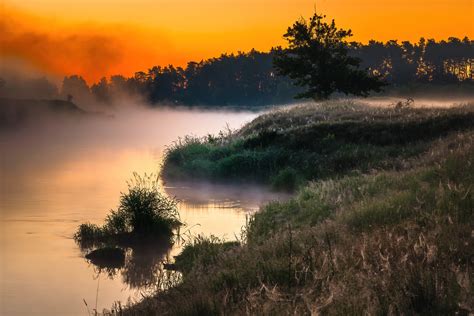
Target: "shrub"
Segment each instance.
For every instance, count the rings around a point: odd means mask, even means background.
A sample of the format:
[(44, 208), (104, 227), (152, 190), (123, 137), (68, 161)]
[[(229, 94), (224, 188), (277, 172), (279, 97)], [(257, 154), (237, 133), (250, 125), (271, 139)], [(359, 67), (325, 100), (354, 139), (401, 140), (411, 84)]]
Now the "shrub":
[(112, 210), (105, 220), (105, 224), (101, 227), (93, 224), (81, 224), (74, 237), (81, 246), (88, 247), (95, 244), (114, 244), (149, 237), (171, 236), (173, 230), (181, 225), (177, 208), (177, 200), (168, 197), (159, 192), (158, 188), (157, 177), (153, 175), (146, 175), (142, 177), (135, 173), (133, 177), (128, 183), (128, 191), (121, 194), (119, 206), (117, 210)]
[(105, 225), (118, 222), (120, 227), (127, 233), (131, 233), (143, 235), (158, 233), (170, 234), (173, 228), (176, 228), (180, 223), (176, 200), (168, 197), (159, 192), (157, 183), (158, 179), (152, 175), (143, 177), (134, 174), (134, 178), (128, 183), (128, 192), (121, 195), (119, 208), (115, 216), (120, 220), (110, 221)]

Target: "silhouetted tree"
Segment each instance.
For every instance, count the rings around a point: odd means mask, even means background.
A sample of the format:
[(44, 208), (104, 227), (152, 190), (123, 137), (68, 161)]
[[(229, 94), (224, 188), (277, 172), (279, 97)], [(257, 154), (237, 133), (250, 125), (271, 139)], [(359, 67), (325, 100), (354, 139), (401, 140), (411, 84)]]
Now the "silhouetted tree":
[(128, 93), (130, 94), (132, 92), (127, 82), (128, 80), (124, 76), (120, 75), (114, 75), (110, 77), (109, 89), (109, 93), (112, 95), (117, 95), (121, 93)]
[(165, 101), (173, 103), (178, 103), (180, 98), (180, 94), (183, 88), (184, 83), (183, 70), (181, 67), (176, 68), (171, 65), (164, 68), (157, 66), (150, 69), (147, 76), (149, 92), (149, 97), (152, 102), (161, 102)]
[(109, 86), (106, 78), (104, 76), (99, 82), (92, 85), (91, 87), (91, 91), (97, 100), (104, 103), (108, 103), (110, 100)]
[(62, 86), (61, 95), (65, 97), (71, 94), (77, 102), (82, 103), (87, 103), (92, 100), (92, 96), (89, 87), (84, 79), (80, 76), (76, 75), (71, 75), (73, 76), (68, 76), (64, 77)]
[(274, 62), (279, 75), (288, 76), (295, 81), (296, 85), (303, 87), (307, 90), (297, 95), (298, 98), (318, 98), (325, 99), (335, 92), (365, 96), (371, 91), (380, 91), (384, 84), (376, 75), (369, 76), (367, 71), (359, 69), (360, 59), (349, 55), (347, 38), (353, 35), (351, 30), (338, 29), (333, 19), (331, 23), (324, 22), (325, 16), (315, 13), (308, 21), (301, 19), (295, 22), (287, 31), (284, 37), (289, 43), (289, 49), (277, 49)]

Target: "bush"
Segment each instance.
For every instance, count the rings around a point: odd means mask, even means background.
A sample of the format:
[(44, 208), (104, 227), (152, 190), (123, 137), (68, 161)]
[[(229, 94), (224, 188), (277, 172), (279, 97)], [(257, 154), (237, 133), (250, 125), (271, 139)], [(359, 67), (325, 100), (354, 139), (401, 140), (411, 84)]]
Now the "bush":
[(128, 191), (121, 194), (119, 206), (117, 210), (112, 210), (105, 220), (105, 224), (101, 227), (88, 223), (80, 225), (78, 230), (74, 236), (75, 239), (81, 246), (88, 247), (95, 244), (113, 244), (151, 237), (171, 236), (174, 229), (181, 225), (177, 208), (177, 200), (168, 197), (159, 192), (158, 188), (157, 177), (153, 175), (146, 175), (142, 177), (136, 174), (133, 177), (128, 183)]

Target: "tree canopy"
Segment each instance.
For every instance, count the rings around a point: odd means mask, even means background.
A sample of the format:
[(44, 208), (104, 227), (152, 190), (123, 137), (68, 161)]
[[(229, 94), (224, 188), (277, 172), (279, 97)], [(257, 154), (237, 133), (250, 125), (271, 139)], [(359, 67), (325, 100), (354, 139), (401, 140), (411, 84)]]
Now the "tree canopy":
[(306, 89), (297, 95), (298, 98), (310, 98), (327, 99), (333, 92), (339, 92), (361, 96), (367, 96), (370, 91), (379, 92), (385, 84), (377, 75), (369, 75), (367, 71), (359, 68), (361, 60), (349, 54), (348, 44), (346, 39), (352, 36), (351, 30), (338, 29), (333, 19), (330, 24), (324, 21), (325, 16), (315, 13), (308, 21), (302, 18), (289, 27), (284, 37), (288, 42), (289, 46), (286, 50), (279, 47), (276, 51), (274, 62), (278, 74), (289, 77), (294, 80), (295, 84)]

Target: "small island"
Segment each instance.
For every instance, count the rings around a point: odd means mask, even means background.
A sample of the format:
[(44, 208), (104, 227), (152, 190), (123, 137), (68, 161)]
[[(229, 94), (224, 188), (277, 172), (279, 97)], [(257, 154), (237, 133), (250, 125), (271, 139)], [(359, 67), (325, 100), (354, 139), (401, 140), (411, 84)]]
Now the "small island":
[(155, 174), (141, 176), (135, 173), (133, 178), (128, 183), (128, 191), (121, 194), (119, 207), (111, 212), (105, 219), (105, 223), (101, 226), (89, 223), (81, 224), (73, 237), (82, 250), (86, 252), (85, 258), (100, 268), (112, 269), (124, 267), (126, 250), (146, 245), (154, 246), (159, 249), (163, 244), (170, 245), (175, 231), (182, 225), (177, 208), (177, 200), (167, 197), (158, 191), (158, 179)]

